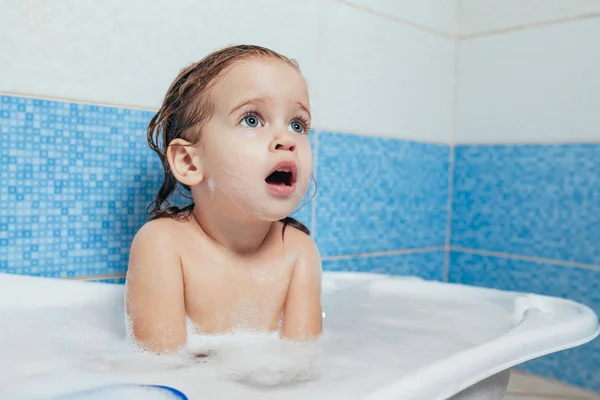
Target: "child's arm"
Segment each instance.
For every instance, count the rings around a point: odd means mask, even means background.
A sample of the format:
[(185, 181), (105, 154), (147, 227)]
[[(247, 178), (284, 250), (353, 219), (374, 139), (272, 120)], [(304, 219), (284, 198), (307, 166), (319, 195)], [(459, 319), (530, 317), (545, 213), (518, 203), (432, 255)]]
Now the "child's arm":
[(303, 233), (295, 232), (300, 235), (296, 248), (300, 251), (301, 256), (294, 268), (284, 307), (283, 316), (282, 337), (289, 339), (313, 339), (320, 335), (322, 331), (321, 282), (322, 270), (320, 255), (317, 246), (311, 238)]
[(142, 347), (157, 353), (176, 351), (186, 343), (186, 330), (184, 292), (181, 265), (176, 243), (175, 236), (171, 231), (172, 227), (167, 221), (155, 220), (142, 227), (135, 236), (131, 246), (130, 257), (126, 286), (126, 310), (132, 324), (131, 329), (134, 339), (138, 340)]

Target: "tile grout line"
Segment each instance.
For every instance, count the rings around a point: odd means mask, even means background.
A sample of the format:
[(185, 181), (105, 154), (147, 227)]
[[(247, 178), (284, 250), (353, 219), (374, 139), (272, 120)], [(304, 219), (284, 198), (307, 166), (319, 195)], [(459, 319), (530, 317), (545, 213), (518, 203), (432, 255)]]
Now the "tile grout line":
[(600, 138), (581, 138), (573, 140), (569, 139), (560, 139), (541, 141), (537, 142), (533, 141), (509, 142), (475, 142), (467, 141), (459, 143), (455, 143), (457, 147), (472, 147), (476, 146), (483, 147), (491, 147), (514, 146), (539, 146), (568, 145), (591, 144), (600, 144)]
[(409, 249), (396, 250), (377, 252), (359, 253), (342, 255), (330, 256), (325, 256), (322, 258), (324, 261), (335, 260), (351, 259), (356, 258), (365, 258), (383, 256), (413, 254), (433, 252), (440, 251), (444, 251), (445, 247), (443, 246), (436, 246), (432, 247), (425, 247)]
[(313, 157), (314, 161), (313, 172), (315, 196), (313, 199), (311, 206), (311, 233), (313, 238), (315, 238), (316, 226), (317, 196), (318, 198), (317, 189), (317, 180), (318, 176), (317, 172), (319, 156), (318, 148), (319, 138), (319, 131), (315, 131), (315, 137), (314, 141), (315, 145), (315, 156)]
[(333, 2), (341, 4), (375, 16), (399, 23), (403, 25), (409, 26), (420, 31), (435, 35), (444, 38), (452, 40), (456, 40), (456, 35), (449, 34), (439, 30), (407, 20), (393, 16), (389, 14), (375, 10), (356, 4), (343, 0), (330, 0)]
[(454, 12), (455, 12), (454, 19), (454, 37), (455, 43), (459, 43), (460, 39), (459, 34), (461, 23), (461, 11), (463, 8), (463, 3), (462, 5), (463, 0), (455, 0), (454, 5), (455, 3), (455, 7)]
[[(578, 21), (600, 17), (600, 12), (592, 12), (576, 16), (536, 22), (504, 28), (500, 28), (492, 30), (469, 34), (450, 34), (434, 28), (404, 19), (379, 11), (344, 0), (330, 0), (330, 1), (345, 5), (363, 12), (370, 14), (404, 25), (409, 26), (422, 32), (433, 34), (440, 37), (452, 40), (456, 42), (460, 41), (493, 36), (532, 29), (543, 28), (543, 27)], [(459, 26), (457, 21), (457, 31)], [(457, 12), (457, 20), (459, 15)]]
[(449, 149), (448, 170), (447, 205), (446, 235), (445, 240), (444, 268), (443, 273), (443, 281), (448, 283), (450, 268), (450, 251), (452, 227), (452, 221), (454, 182), (455, 156), (455, 145), (456, 137), (457, 115), (458, 85), (458, 50), (459, 42), (455, 42), (453, 50), (453, 87), (452, 110), (452, 123), (450, 131)]
[(598, 271), (600, 271), (600, 265), (566, 261), (562, 260), (516, 254), (469, 248), (458, 246), (450, 246), (450, 251), (460, 252), (479, 255), (488, 256), (534, 262), (551, 264), (566, 267), (574, 267)]
[(65, 278), (67, 280), (72, 280), (76, 281), (79, 280), (83, 281), (92, 280), (109, 279), (122, 278), (126, 277), (126, 273), (121, 273), (123, 274), (108, 274), (104, 275), (88, 276), (81, 276), (77, 277)]
[[(320, 129), (314, 129), (314, 143), (313, 168), (314, 197), (310, 205), (310, 229), (312, 240), (316, 242), (316, 216), (318, 196), (318, 181), (317, 183), (318, 176), (317, 172), (319, 157), (318, 145), (319, 141)], [(317, 44), (316, 51), (317, 71), (319, 71), (316, 77), (317, 87), (321, 88), (321, 79), (322, 75), (321, 70), (322, 65), (321, 54), (322, 49), (321, 45), (323, 29), (323, 24), (324, 2), (327, 0), (317, 0)], [(319, 89), (317, 89), (317, 98), (321, 95)]]
[(510, 33), (556, 25), (583, 20), (596, 18), (600, 17), (600, 12), (593, 12), (577, 16), (537, 22), (533, 23), (505, 28), (501, 28), (472, 34), (460, 35), (460, 33), (457, 37), (459, 41), (475, 39), (485, 37), (495, 36)]

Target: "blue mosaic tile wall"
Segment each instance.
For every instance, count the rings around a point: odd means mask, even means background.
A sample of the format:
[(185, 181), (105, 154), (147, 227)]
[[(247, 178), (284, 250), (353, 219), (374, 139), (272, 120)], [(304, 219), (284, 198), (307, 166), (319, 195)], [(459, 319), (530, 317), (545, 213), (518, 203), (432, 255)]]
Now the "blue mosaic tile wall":
[(451, 243), (456, 246), (600, 265), (600, 144), (559, 144), (555, 145), (459, 146), (455, 148), (455, 165), (452, 216), (452, 230)]
[(445, 145), (418, 143), (386, 138), (342, 134), (322, 131), (318, 137), (318, 162), (316, 170), (319, 187), (319, 192), (316, 201), (316, 219), (315, 238), (323, 256), (362, 253), (437, 246), (443, 246), (445, 242), (447, 215), (449, 147)]
[[(0, 95), (0, 272), (57, 277), (90, 277), (126, 273), (129, 247), (134, 234), (147, 220), (146, 209), (161, 183), (162, 171), (157, 156), (147, 147), (145, 130), (154, 112)], [(315, 227), (315, 237), (324, 257), (443, 245), (447, 210), (448, 147), (395, 140), (326, 132), (310, 133), (318, 185), (317, 197), (292, 215), (310, 228)], [(382, 267), (363, 260), (347, 267), (368, 270)], [(442, 279), (429, 271), (443, 266), (435, 257), (435, 266), (425, 265), (420, 273)], [(315, 188), (312, 184), (304, 200), (309, 201)], [(394, 271), (387, 263), (385, 269)], [(313, 212), (318, 217), (312, 222)]]
[[(454, 282), (500, 289), (536, 293), (545, 295), (569, 298), (587, 305), (600, 315), (600, 270), (571, 267), (506, 258), (477, 255), (460, 252), (450, 252), (451, 264), (449, 281)], [(600, 392), (600, 339), (596, 339), (588, 344), (542, 357), (520, 365), (518, 368), (533, 373), (561, 380), (581, 387)]]
[[(449, 280), (454, 282), (545, 294), (567, 298), (587, 304), (600, 314), (600, 185), (600, 144), (580, 144), (460, 146), (455, 147), (455, 162), (452, 213), (451, 244), (456, 251), (450, 257)], [(540, 358), (518, 367), (532, 372), (562, 380), (591, 390), (600, 391), (600, 339), (596, 340), (589, 345)], [(488, 257), (469, 253), (480, 250), (498, 253), (511, 257)], [(522, 256), (553, 260), (549, 263), (522, 260)], [(586, 268), (575, 267), (567, 263), (576, 263)]]
[(61, 277), (113, 274), (125, 272), (128, 256), (127, 246), (136, 230), (144, 223), (147, 204), (157, 191), (160, 178), (159, 163), (150, 153), (144, 142), (145, 127), (152, 114), (143, 111), (6, 96), (0, 96), (0, 272)]

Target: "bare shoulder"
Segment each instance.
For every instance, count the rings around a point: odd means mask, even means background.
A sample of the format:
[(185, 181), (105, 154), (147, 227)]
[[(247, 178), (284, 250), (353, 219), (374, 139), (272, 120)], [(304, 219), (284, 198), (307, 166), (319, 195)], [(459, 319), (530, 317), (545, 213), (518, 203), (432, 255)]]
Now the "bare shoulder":
[(128, 270), (128, 278), (131, 278), (132, 283), (139, 283), (142, 277), (149, 278), (157, 274), (162, 275), (172, 273), (178, 273), (180, 268), (180, 260), (179, 237), (182, 233), (181, 222), (166, 218), (160, 218), (146, 223), (136, 233), (131, 243)]
[(132, 246), (144, 244), (166, 244), (165, 242), (172, 244), (177, 243), (177, 236), (180, 234), (182, 225), (186, 223), (167, 218), (160, 218), (148, 222), (145, 224), (138, 230), (133, 239)]
[(157, 219), (147, 223), (138, 230), (132, 242), (130, 253), (126, 284), (126, 308), (132, 324), (132, 334), (138, 342), (148, 349), (159, 352), (176, 350), (182, 346), (186, 339), (185, 322), (185, 311), (183, 278), (178, 243), (178, 237), (183, 234), (176, 228), (181, 227), (178, 221), (166, 219)]
[(292, 226), (287, 226), (283, 236), (284, 245), (288, 251), (293, 252), (298, 254), (300, 260), (308, 261), (312, 265), (320, 271), (321, 267), (321, 259), (319, 250), (313, 238), (304, 232)]

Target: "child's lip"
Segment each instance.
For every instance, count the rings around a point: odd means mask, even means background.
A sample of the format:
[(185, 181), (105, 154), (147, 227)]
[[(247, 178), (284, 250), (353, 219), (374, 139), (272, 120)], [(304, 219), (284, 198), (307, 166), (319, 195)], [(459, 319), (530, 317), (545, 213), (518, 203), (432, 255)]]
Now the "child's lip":
[(267, 182), (265, 177), (265, 182), (269, 191), (273, 194), (280, 197), (286, 197), (290, 196), (294, 193), (296, 189), (297, 173), (297, 167), (295, 162), (290, 160), (281, 160), (271, 169), (267, 175), (267, 177), (276, 171), (282, 169), (286, 169), (290, 171), (291, 175), (291, 180), (290, 185), (281, 185), (271, 184)]
[(283, 185), (275, 185), (267, 183), (266, 182), (267, 188), (272, 194), (273, 194), (280, 197), (289, 197), (295, 192), (296, 188), (296, 184), (294, 182), (291, 186)]

